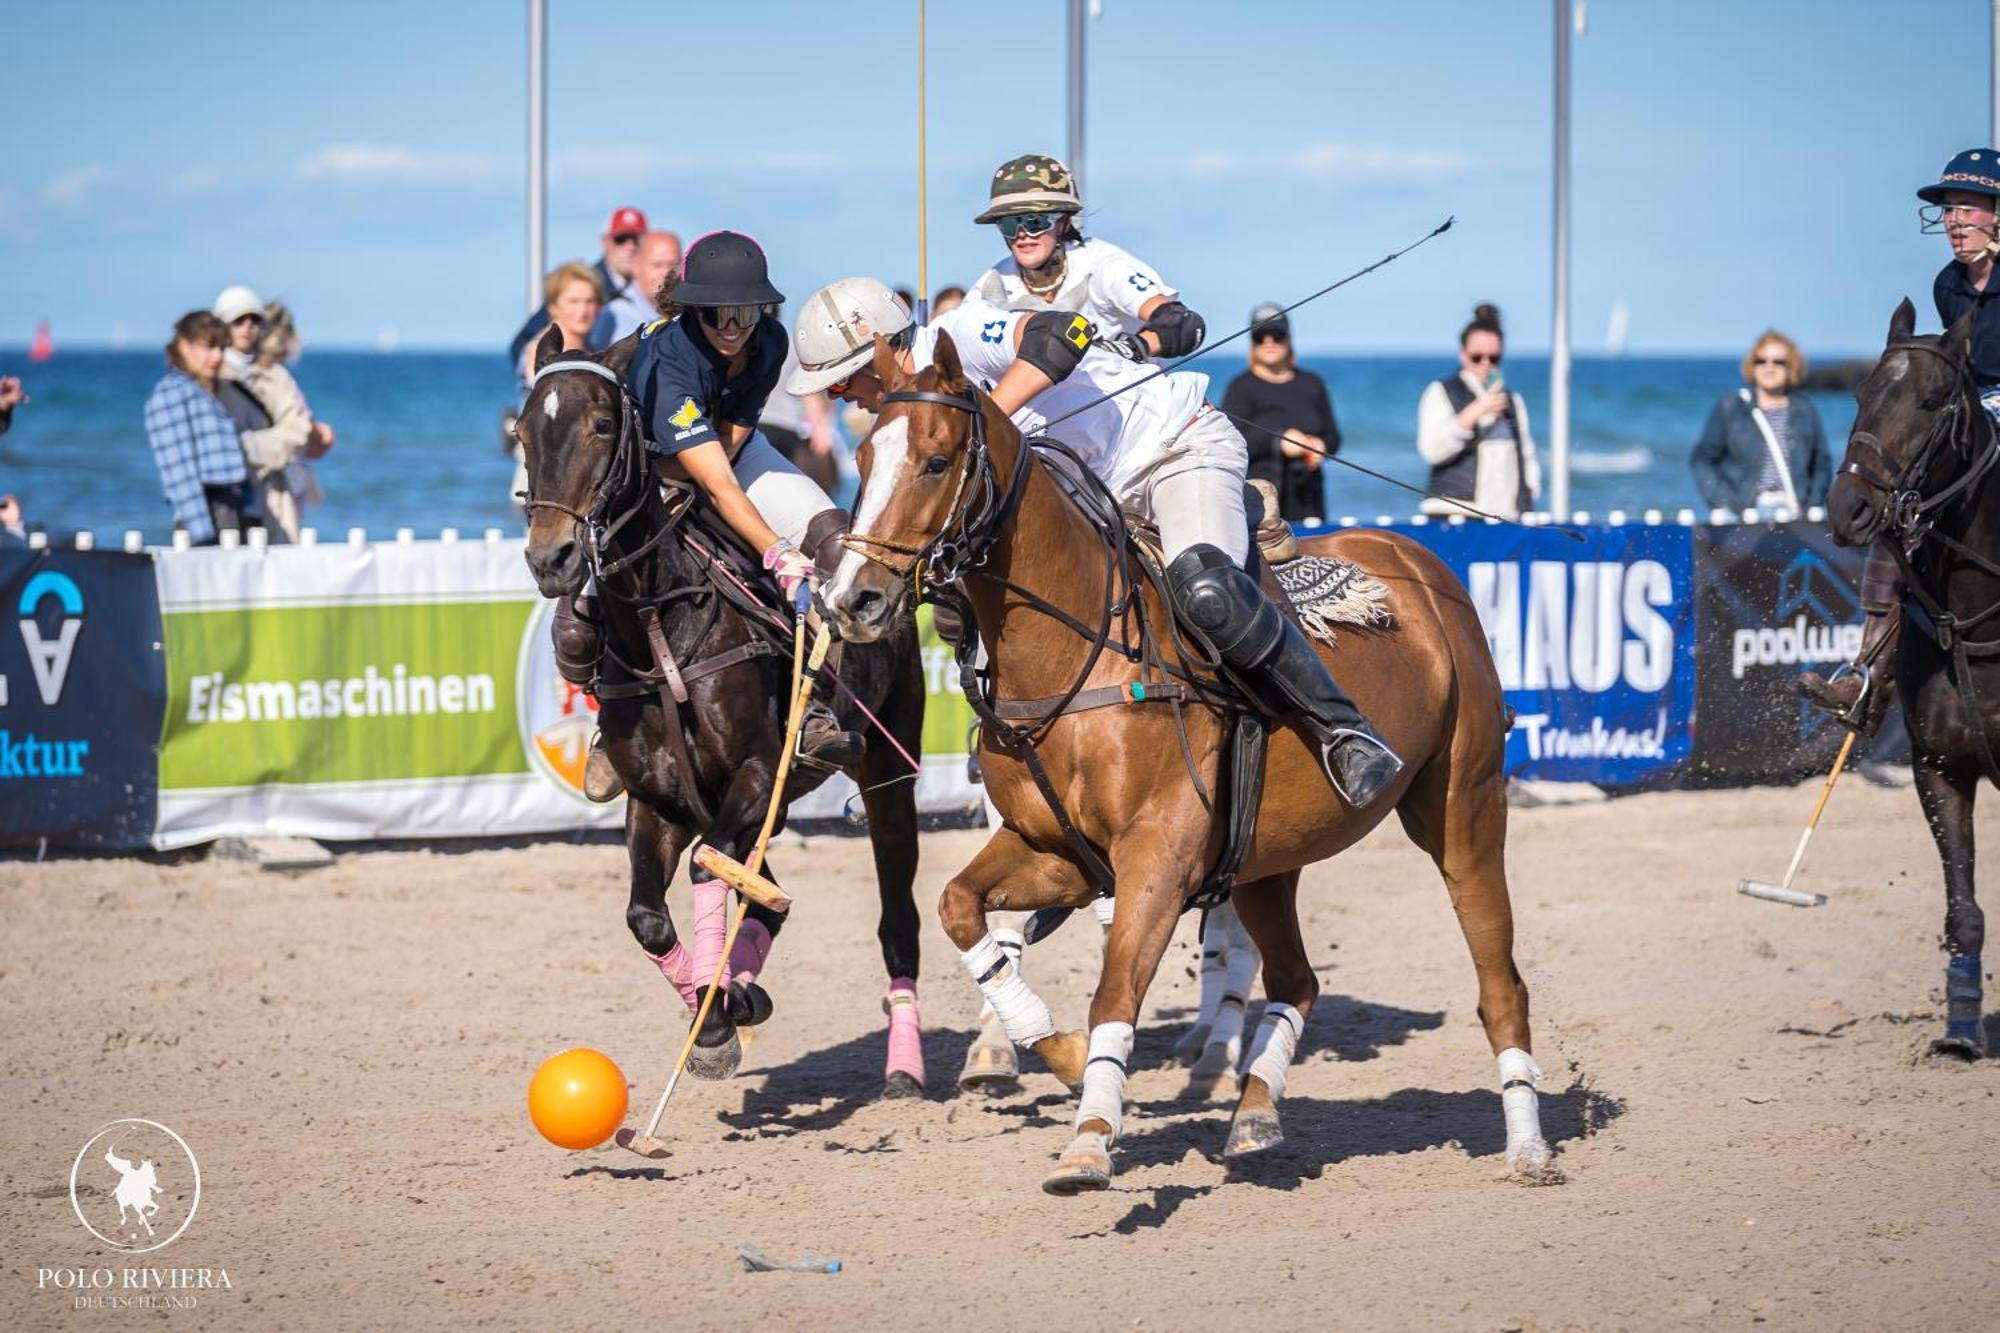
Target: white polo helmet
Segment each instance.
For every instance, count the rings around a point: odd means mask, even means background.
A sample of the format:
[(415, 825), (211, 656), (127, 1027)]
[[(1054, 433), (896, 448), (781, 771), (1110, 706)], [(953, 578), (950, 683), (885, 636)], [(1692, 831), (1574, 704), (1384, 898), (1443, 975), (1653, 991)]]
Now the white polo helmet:
[(870, 277), (843, 278), (813, 292), (803, 303), (793, 336), (799, 365), (785, 387), (794, 396), (807, 397), (821, 392), (867, 365), (874, 355), (874, 336), (893, 338), (912, 328), (914, 320), (906, 304), (884, 284)]

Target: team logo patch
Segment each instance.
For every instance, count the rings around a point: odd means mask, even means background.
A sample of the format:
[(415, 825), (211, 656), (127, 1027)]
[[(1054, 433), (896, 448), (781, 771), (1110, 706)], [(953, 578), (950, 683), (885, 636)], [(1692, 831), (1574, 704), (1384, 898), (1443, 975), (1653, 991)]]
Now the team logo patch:
[(1088, 348), (1090, 342), (1092, 326), (1084, 316), (1079, 314), (1074, 316), (1064, 335), (1065, 339), (1080, 350)]
[(701, 415), (700, 406), (691, 398), (685, 398), (682, 405), (669, 419), (672, 424), (684, 431), (692, 427)]
[(1136, 272), (1128, 276), (1128, 281), (1136, 290), (1143, 291), (1154, 285), (1151, 280), (1144, 275)]
[(982, 326), (981, 333), (982, 341), (993, 344), (1000, 344), (1003, 340), (1006, 321), (1002, 319), (985, 322)]

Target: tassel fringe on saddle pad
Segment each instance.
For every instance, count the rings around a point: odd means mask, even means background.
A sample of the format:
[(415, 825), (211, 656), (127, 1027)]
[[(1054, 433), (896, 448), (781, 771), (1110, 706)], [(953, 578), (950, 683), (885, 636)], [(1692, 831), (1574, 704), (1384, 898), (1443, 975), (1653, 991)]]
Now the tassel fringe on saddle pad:
[(1303, 628), (1313, 637), (1332, 645), (1336, 626), (1379, 628), (1391, 626), (1394, 618), (1388, 606), (1389, 587), (1350, 562), (1329, 556), (1305, 555), (1271, 566), (1274, 575), (1291, 600)]

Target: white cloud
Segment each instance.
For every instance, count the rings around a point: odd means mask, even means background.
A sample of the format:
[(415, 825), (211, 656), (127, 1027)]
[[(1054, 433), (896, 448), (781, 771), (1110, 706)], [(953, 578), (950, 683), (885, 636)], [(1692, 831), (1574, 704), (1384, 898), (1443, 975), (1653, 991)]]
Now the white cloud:
[(49, 181), (42, 191), (44, 202), (64, 207), (76, 207), (85, 203), (90, 193), (109, 183), (113, 177), (107, 169), (99, 165), (87, 165), (69, 171)]
[(493, 159), (476, 154), (437, 152), (400, 144), (358, 143), (331, 143), (299, 161), (294, 167), (293, 178), (306, 182), (378, 183), (383, 182), (422, 182), (456, 184), (488, 184), (505, 178), (507, 169)]
[(1448, 150), (1406, 149), (1372, 145), (1324, 141), (1281, 152), (1239, 152), (1224, 150), (1194, 150), (1177, 165), (1188, 175), (1203, 179), (1252, 175), (1332, 183), (1437, 181), (1461, 175), (1472, 167), (1472, 160), (1464, 154)]

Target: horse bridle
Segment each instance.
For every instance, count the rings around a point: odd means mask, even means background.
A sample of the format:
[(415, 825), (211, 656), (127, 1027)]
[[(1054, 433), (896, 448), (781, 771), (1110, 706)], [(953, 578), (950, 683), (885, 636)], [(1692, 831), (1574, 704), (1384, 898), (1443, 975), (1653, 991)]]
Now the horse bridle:
[[(618, 372), (598, 362), (585, 359), (559, 359), (542, 366), (530, 380), (529, 400), (543, 380), (560, 373), (577, 372), (592, 374), (611, 383), (616, 391), (620, 414), (616, 445), (602, 472), (590, 484), (594, 500), (586, 513), (552, 500), (534, 497), (532, 475), (528, 481), (529, 490), (518, 493), (530, 515), (537, 509), (550, 509), (573, 519), (583, 529), (587, 569), (601, 586), (608, 577), (621, 573), (660, 545), (675, 525), (668, 521), (638, 548), (606, 563), (602, 555), (619, 532), (645, 512), (650, 489), (638, 484), (644, 473), (644, 448), (637, 410)], [(631, 503), (606, 522), (606, 516), (615, 502), (637, 491)]]
[[(1950, 404), (1938, 413), (1908, 460), (1898, 460), (1874, 433), (1856, 430), (1849, 435), (1850, 447), (1862, 446), (1874, 456), (1872, 461), (1895, 469), (1890, 477), (1854, 461), (1845, 462), (1840, 470), (1883, 496), (1883, 528), (1902, 545), (1911, 550), (1932, 534), (1936, 515), (1979, 483), (2000, 457), (2000, 435), (1986, 412), (1967, 409), (1980, 401), (1976, 384), (1965, 360), (1928, 343), (1907, 341), (1893, 345), (1897, 350), (1921, 352), (1944, 361), (1953, 371), (1954, 383)], [(1961, 476), (1928, 498), (1922, 488), (1945, 445), (1969, 461)], [(1977, 424), (1985, 425), (1984, 447), (1974, 456), (1970, 437)]]

